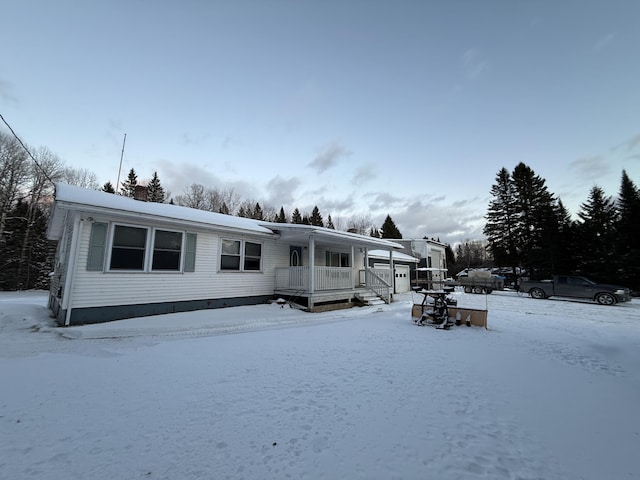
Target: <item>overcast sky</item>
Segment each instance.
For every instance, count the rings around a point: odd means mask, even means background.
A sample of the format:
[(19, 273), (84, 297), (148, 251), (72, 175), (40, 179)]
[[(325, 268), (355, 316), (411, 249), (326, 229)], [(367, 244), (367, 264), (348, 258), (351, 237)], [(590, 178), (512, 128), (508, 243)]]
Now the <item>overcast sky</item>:
[(640, 1), (595, 0), (287, 1), (132, 1), (18, 1), (2, 4), (3, 55), (0, 64), (0, 112), (26, 144), (49, 147), (70, 166), (95, 171), (100, 183), (116, 183), (124, 135), (126, 139), (121, 181), (133, 167), (142, 181), (157, 171), (164, 186), (175, 196), (193, 182), (220, 188), (234, 187), (243, 198), (310, 213), (315, 204), (326, 219), (368, 214), (379, 226), (389, 213), (405, 238), (429, 236), (450, 242), (480, 238), (491, 189), (498, 171), (524, 162), (547, 181), (548, 187), (575, 215), (594, 184), (603, 187), (608, 195), (617, 195), (623, 168), (640, 186)]

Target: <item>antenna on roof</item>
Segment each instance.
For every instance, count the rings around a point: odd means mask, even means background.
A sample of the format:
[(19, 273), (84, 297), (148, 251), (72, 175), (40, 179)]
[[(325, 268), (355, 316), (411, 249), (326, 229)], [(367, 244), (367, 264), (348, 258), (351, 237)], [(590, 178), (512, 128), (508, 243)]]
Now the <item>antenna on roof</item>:
[(122, 149), (121, 154), (119, 169), (118, 173), (116, 186), (115, 188), (116, 192), (119, 190), (120, 186), (119, 178), (120, 178), (122, 163), (125, 145), (126, 139), (126, 134), (125, 132), (124, 136)]

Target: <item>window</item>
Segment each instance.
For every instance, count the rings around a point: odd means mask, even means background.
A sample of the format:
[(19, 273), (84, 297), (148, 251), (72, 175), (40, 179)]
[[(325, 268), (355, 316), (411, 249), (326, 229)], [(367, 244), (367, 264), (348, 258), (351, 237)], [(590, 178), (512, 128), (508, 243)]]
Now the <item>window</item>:
[(182, 239), (182, 233), (162, 230), (155, 230), (153, 250), (152, 270), (176, 271), (180, 271), (181, 265)]
[(221, 261), (221, 270), (240, 270), (240, 251), (241, 243), (240, 241), (226, 240), (222, 240)]
[(248, 242), (245, 242), (244, 270), (260, 271), (261, 267), (261, 244)]
[(111, 254), (110, 270), (144, 270), (147, 233), (147, 229), (135, 227), (116, 225), (114, 231)]
[(258, 243), (236, 240), (223, 239), (221, 246), (221, 254), (220, 269), (224, 271), (261, 271), (262, 245)]
[(104, 257), (109, 253), (107, 263), (109, 271), (174, 272), (195, 272), (197, 237), (196, 233), (186, 233), (182, 231), (171, 231), (151, 228), (112, 224), (110, 243), (107, 233), (109, 224), (95, 222), (92, 227), (87, 263), (87, 271), (103, 271), (103, 265)]
[(350, 263), (349, 254), (347, 253), (334, 252), (326, 251), (326, 266), (341, 267), (349, 267)]

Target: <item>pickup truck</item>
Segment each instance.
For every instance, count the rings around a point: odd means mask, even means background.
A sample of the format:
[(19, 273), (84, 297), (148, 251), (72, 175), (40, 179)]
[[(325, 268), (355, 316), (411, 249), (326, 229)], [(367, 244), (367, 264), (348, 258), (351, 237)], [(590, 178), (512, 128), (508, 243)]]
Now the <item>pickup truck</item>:
[(626, 302), (631, 300), (630, 291), (626, 288), (613, 285), (599, 284), (581, 276), (555, 275), (552, 280), (532, 281), (521, 281), (518, 290), (527, 293), (533, 298), (538, 299), (544, 299), (553, 296), (587, 299), (592, 300), (602, 305), (613, 305), (620, 302)]

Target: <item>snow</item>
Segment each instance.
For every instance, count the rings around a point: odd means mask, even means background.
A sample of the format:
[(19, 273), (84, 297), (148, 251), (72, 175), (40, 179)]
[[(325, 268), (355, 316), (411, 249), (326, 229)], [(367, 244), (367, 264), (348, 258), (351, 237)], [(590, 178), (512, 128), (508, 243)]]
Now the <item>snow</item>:
[(45, 292), (0, 293), (0, 479), (42, 479), (288, 479), (628, 479), (640, 477), (640, 302), (610, 307), (558, 300), (535, 300), (507, 291), (484, 296), (455, 292), (460, 307), (489, 308), (489, 329), (460, 326), (447, 331), (415, 327), (410, 320), (411, 294), (400, 296), (394, 304), (312, 314), (273, 304), (150, 317), (59, 329), (48, 316)]

